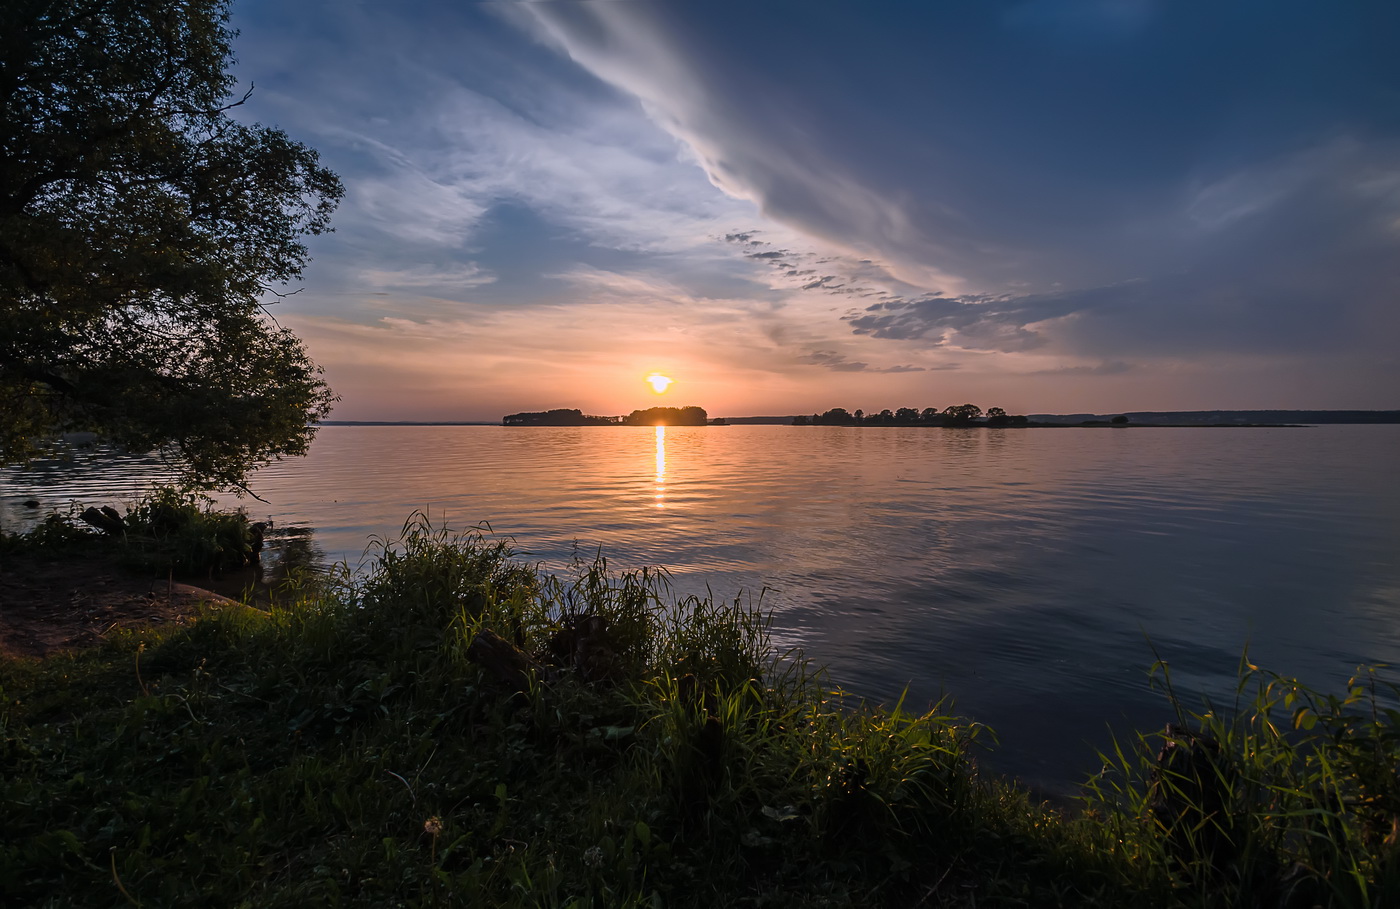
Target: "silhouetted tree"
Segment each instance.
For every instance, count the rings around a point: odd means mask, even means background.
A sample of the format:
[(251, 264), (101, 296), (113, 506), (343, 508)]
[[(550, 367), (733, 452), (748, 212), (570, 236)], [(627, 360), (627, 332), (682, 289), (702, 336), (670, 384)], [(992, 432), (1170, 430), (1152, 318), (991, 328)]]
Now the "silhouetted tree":
[(303, 238), (325, 232), (343, 189), (335, 174), (320, 165), (316, 152), (280, 131), (227, 114), (244, 100), (231, 96), (232, 37), (225, 0), (6, 0), (0, 13), (0, 463), (23, 460), (54, 430), (83, 429), (135, 450), (173, 447), (190, 486), (238, 487), (252, 467), (283, 456), (303, 454), (335, 399), (300, 340), (266, 315), (264, 293), (299, 276), (309, 257)]
[(968, 425), (975, 419), (981, 416), (981, 408), (973, 404), (965, 404), (961, 405), (951, 405), (943, 411), (949, 425)]
[(544, 412), (524, 412), (503, 416), (502, 424), (508, 426), (564, 426), (611, 425), (616, 422), (616, 418), (586, 415), (577, 409), (564, 409), (560, 408)]
[(696, 406), (687, 406), (682, 408), (666, 407), (656, 407), (634, 411), (622, 420), (625, 425), (639, 426), (667, 425), (678, 426), (701, 426), (708, 425), (708, 415), (703, 408)]

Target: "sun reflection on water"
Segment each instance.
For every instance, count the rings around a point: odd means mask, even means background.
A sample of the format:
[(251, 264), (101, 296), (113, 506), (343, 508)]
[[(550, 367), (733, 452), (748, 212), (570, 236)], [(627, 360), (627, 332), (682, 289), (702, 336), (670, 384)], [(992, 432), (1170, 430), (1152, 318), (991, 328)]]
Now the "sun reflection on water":
[(655, 430), (655, 478), (656, 488), (655, 503), (657, 508), (665, 508), (665, 474), (666, 470), (665, 425), (656, 425)]

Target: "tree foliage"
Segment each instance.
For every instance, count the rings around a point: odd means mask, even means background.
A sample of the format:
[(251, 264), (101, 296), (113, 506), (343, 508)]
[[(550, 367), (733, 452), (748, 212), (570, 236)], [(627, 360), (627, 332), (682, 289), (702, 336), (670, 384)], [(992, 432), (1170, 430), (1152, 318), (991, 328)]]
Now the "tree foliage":
[(670, 407), (654, 407), (643, 410), (635, 410), (623, 419), (624, 425), (638, 426), (669, 425), (675, 426), (696, 425), (702, 426), (708, 424), (707, 412), (701, 407), (692, 405), (680, 408)]
[(318, 163), (317, 153), (274, 128), (237, 122), (228, 113), (247, 98), (234, 99), (227, 0), (6, 0), (0, 12), (0, 463), (22, 460), (56, 430), (89, 429), (132, 449), (172, 448), (192, 485), (239, 486), (250, 468), (273, 458), (304, 453), (313, 434), (312, 421), (326, 415), (334, 398), (299, 340), (269, 317), (262, 301), (273, 287), (298, 278), (309, 257), (301, 238), (323, 232), (343, 190), (337, 177)]
[(945, 408), (943, 414), (950, 425), (970, 425), (972, 421), (978, 418), (983, 414), (979, 406), (969, 403), (961, 405), (951, 405)]
[(501, 423), (507, 426), (565, 426), (612, 425), (617, 422), (617, 418), (584, 414), (578, 409), (559, 408), (543, 412), (524, 412), (505, 415)]

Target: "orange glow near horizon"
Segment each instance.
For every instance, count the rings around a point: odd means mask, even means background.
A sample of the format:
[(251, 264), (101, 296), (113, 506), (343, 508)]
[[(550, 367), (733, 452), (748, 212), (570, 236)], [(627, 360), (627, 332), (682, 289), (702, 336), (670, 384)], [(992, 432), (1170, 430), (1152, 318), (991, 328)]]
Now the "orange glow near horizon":
[(658, 373), (653, 373), (644, 380), (652, 386), (655, 393), (660, 394), (665, 393), (668, 387), (672, 384), (674, 380)]

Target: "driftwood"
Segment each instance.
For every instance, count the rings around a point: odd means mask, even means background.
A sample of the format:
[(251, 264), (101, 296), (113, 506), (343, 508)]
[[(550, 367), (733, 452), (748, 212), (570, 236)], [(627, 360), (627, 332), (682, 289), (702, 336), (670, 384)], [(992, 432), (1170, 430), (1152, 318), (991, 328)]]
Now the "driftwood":
[(124, 534), (127, 528), (124, 521), (120, 514), (113, 508), (109, 506), (104, 506), (100, 509), (93, 507), (89, 507), (80, 514), (80, 519), (91, 526), (105, 533), (116, 535)]
[(527, 654), (508, 641), (488, 629), (482, 629), (473, 639), (467, 650), (468, 658), (481, 665), (500, 681), (519, 692), (528, 692), (533, 677), (543, 676), (544, 667)]

